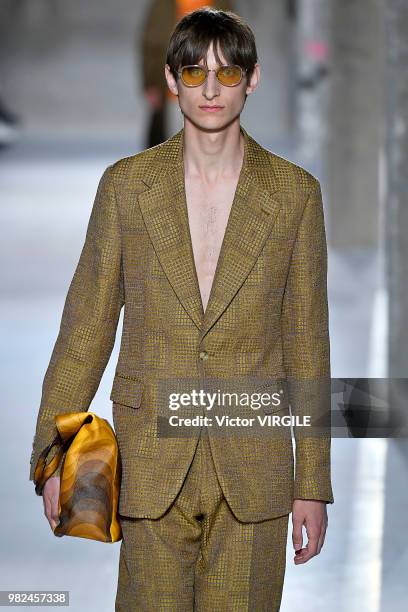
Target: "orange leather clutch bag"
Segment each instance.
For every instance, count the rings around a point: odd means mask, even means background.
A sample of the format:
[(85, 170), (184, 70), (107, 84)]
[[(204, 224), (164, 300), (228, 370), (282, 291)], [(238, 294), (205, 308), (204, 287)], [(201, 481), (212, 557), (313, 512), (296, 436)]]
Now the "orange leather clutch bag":
[[(121, 461), (116, 437), (113, 429), (107, 420), (89, 411), (61, 414), (55, 417), (58, 434), (51, 444), (41, 452), (34, 473), (35, 490), (38, 495), (42, 495), (44, 484), (60, 465), (59, 523), (54, 530), (54, 535), (60, 537), (64, 535), (87, 538), (104, 542), (115, 542), (122, 539), (121, 526), (117, 515), (120, 489), (121, 471)], [(59, 448), (53, 459), (47, 465), (46, 456), (56, 444)]]

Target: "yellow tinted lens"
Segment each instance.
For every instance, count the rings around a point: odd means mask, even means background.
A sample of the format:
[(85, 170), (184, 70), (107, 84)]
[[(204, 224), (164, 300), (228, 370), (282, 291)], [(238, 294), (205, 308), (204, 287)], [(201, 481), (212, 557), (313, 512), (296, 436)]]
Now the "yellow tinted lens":
[(221, 83), (228, 86), (232, 86), (238, 84), (241, 79), (241, 70), (239, 66), (224, 66), (219, 69), (218, 74), (218, 78)]
[(182, 69), (182, 78), (184, 83), (188, 86), (197, 86), (203, 83), (206, 77), (205, 70), (199, 67), (195, 66), (187, 66)]

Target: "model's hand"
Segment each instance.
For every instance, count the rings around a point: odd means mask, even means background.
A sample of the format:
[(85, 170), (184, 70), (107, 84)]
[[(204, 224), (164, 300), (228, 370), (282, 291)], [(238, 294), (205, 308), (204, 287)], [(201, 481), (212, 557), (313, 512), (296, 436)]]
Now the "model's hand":
[(53, 531), (59, 522), (59, 517), (58, 506), (60, 487), (60, 476), (53, 476), (48, 478), (44, 485), (42, 497), (43, 497), (44, 511), (45, 516), (46, 516)]
[[(301, 550), (294, 558), (294, 564), (300, 564), (305, 563), (314, 556), (319, 554), (324, 542), (328, 521), (326, 502), (322, 501), (311, 500), (295, 499), (293, 504), (292, 515), (292, 521), (293, 525), (292, 538), (293, 544), (295, 551)], [(306, 547), (302, 548), (303, 541), (302, 528), (305, 524), (308, 540)]]

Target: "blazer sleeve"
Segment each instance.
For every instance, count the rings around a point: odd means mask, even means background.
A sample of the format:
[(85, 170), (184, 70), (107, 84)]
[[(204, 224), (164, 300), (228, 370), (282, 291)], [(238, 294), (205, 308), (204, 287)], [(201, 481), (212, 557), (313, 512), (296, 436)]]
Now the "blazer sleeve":
[(309, 415), (311, 426), (305, 427), (294, 425), (294, 433), (296, 445), (294, 498), (319, 500), (334, 503), (331, 481), (330, 457), (331, 453), (331, 390), (329, 320), (327, 290), (327, 249), (321, 188), (318, 180), (312, 177), (310, 191), (304, 207), (292, 253), (289, 271), (283, 299), (282, 316), (284, 361), (288, 384), (289, 401), (292, 414), (301, 418)]
[[(113, 348), (120, 312), (124, 302), (124, 288), (122, 268), (120, 228), (111, 166), (108, 166), (100, 179), (89, 220), (84, 244), (64, 304), (59, 331), (42, 385), (42, 393), (30, 463), (30, 480), (34, 480), (34, 472), (40, 453), (56, 436), (55, 416), (60, 413), (87, 411), (99, 385)], [(56, 449), (47, 458), (47, 464), (55, 454)]]

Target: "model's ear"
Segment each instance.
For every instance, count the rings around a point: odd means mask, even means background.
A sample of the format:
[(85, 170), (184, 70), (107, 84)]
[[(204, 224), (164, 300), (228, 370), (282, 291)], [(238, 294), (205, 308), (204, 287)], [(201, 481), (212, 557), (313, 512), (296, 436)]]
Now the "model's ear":
[(261, 72), (260, 64), (257, 62), (254, 67), (254, 69), (248, 82), (246, 90), (246, 94), (248, 95), (252, 93), (257, 87), (259, 85)]
[(178, 82), (175, 78), (172, 73), (169, 65), (165, 63), (165, 77), (169, 88), (172, 93), (177, 96), (178, 94)]

